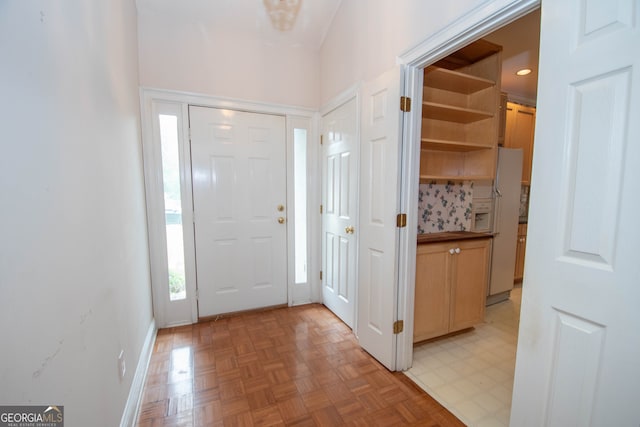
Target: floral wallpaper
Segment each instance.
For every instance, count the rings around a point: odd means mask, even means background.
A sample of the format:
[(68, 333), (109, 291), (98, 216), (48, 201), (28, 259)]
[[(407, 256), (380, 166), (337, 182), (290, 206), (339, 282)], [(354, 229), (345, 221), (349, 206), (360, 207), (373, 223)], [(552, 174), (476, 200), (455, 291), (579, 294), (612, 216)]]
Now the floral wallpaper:
[(418, 220), (418, 234), (452, 231), (466, 231), (471, 229), (471, 209), (473, 190), (473, 183), (469, 181), (457, 182), (432, 182), (419, 185)]

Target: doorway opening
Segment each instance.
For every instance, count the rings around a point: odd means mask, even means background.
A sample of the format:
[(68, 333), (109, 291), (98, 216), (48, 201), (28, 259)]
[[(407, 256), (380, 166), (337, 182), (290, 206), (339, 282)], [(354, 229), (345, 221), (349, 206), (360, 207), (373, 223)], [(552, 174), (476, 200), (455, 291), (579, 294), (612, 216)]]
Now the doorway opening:
[[(503, 272), (495, 266), (497, 260), (504, 257), (493, 248), (494, 259), (477, 263), (489, 267), (476, 273), (487, 276), (488, 293), (478, 298), (482, 310), (472, 330), (460, 318), (467, 319), (479, 314), (477, 307), (470, 311), (466, 302), (456, 301), (455, 286), (470, 286), (468, 276), (472, 276), (460, 260), (450, 260), (447, 252), (438, 260), (452, 265), (441, 275), (455, 277), (466, 275), (465, 280), (452, 279), (439, 291), (448, 295), (438, 306), (419, 306), (421, 300), (433, 301), (438, 293), (433, 288), (434, 263), (429, 264), (429, 257), (437, 256), (432, 242), (428, 251), (417, 249), (418, 261), (416, 269), (413, 360), (412, 367), (405, 374), (468, 425), (509, 425), (518, 330), (523, 271), (536, 97), (540, 12), (539, 8), (482, 38), (486, 42), (501, 47), (499, 70), (500, 70), (502, 121), (477, 117), (451, 118), (437, 103), (460, 102), (470, 115), (479, 114), (486, 108), (487, 92), (494, 89), (483, 87), (492, 79), (488, 76), (486, 56), (473, 79), (462, 79), (455, 70), (460, 64), (442, 64), (448, 60), (456, 62), (466, 55), (482, 57), (482, 52), (473, 52), (474, 48), (488, 49), (475, 43), (436, 63), (446, 70), (439, 73), (440, 67), (426, 67), (422, 117), (434, 119), (423, 125), (421, 138), (418, 233), (434, 233), (446, 231), (484, 231), (474, 229), (480, 225), (486, 228), (489, 211), (489, 229), (496, 233), (501, 221), (494, 214), (497, 210), (493, 176), (498, 146), (522, 149), (524, 155), (515, 177), (521, 184), (517, 189), (515, 213), (511, 213), (512, 239), (507, 270), (511, 270), (507, 289), (491, 289), (491, 275), (495, 278)], [(531, 84), (523, 84), (523, 77), (516, 77), (516, 71), (525, 66), (535, 71), (527, 77)], [(442, 245), (442, 251), (453, 250), (454, 257), (459, 256), (461, 245), (449, 248)], [(475, 137), (496, 132), (499, 141)], [(460, 86), (450, 89), (446, 85), (480, 85), (466, 90)], [(519, 111), (529, 115), (516, 127)], [(459, 99), (446, 99), (452, 93), (461, 94)], [(476, 208), (483, 207), (477, 216), (481, 220), (476, 224)], [(490, 249), (486, 254), (478, 252), (478, 258), (492, 253)], [(450, 311), (439, 310), (445, 303)], [(531, 128), (524, 131), (527, 119)], [(442, 80), (429, 87), (436, 78)], [(465, 309), (469, 316), (459, 314)], [(489, 203), (489, 209), (484, 209), (484, 203)], [(491, 304), (484, 308), (485, 301)]]

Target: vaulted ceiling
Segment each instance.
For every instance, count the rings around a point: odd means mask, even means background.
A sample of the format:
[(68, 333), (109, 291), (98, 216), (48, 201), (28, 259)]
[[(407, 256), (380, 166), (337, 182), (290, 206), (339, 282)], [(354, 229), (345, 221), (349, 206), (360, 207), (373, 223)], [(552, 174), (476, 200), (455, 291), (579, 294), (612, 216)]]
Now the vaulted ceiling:
[[(149, 16), (155, 15), (169, 21), (178, 20), (204, 25), (210, 25), (229, 33), (231, 43), (234, 35), (241, 33), (248, 37), (260, 39), (266, 43), (317, 50), (321, 47), (327, 32), (342, 0), (302, 0), (295, 24), (290, 31), (277, 31), (271, 23), (263, 0), (136, 0), (139, 13)], [(538, 10), (498, 30), (485, 38), (503, 47), (503, 61), (502, 90), (516, 96), (535, 101), (537, 90), (540, 11)], [(515, 72), (522, 68), (532, 68), (532, 73), (524, 77), (516, 77)], [(278, 0), (285, 2), (289, 0)]]
[(138, 11), (146, 15), (158, 15), (167, 18), (214, 26), (219, 30), (228, 30), (230, 34), (244, 33), (248, 37), (262, 38), (266, 43), (270, 43), (318, 50), (322, 43), (341, 1), (342, 0), (301, 0), (300, 8), (293, 28), (288, 31), (280, 31), (275, 29), (271, 22), (263, 0), (136, 0)]

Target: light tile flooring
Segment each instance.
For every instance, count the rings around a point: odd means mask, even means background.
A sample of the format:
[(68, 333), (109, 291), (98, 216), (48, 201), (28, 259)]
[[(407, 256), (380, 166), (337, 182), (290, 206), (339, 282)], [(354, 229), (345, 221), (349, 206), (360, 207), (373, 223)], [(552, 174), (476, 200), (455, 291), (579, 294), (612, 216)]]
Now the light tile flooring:
[(485, 323), (476, 326), (474, 330), (458, 335), (414, 346), (413, 367), (404, 373), (468, 426), (489, 427), (509, 426), (509, 422), (515, 363), (516, 348), (522, 287), (517, 286), (512, 292), (509, 300), (487, 307), (485, 315)]

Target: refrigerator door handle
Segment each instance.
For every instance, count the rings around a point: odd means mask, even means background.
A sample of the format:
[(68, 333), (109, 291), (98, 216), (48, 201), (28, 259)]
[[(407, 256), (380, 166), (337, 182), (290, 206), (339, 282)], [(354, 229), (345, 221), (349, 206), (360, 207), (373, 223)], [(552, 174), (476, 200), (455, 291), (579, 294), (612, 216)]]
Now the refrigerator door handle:
[(493, 229), (494, 235), (500, 234), (500, 229), (501, 203), (502, 193), (496, 186), (495, 191), (495, 196), (496, 194), (494, 205), (494, 218), (493, 225), (494, 225)]

